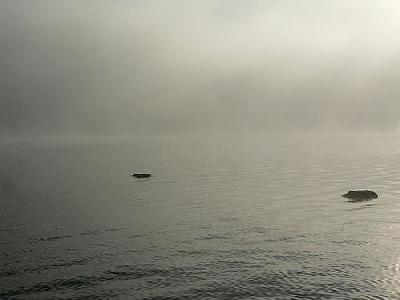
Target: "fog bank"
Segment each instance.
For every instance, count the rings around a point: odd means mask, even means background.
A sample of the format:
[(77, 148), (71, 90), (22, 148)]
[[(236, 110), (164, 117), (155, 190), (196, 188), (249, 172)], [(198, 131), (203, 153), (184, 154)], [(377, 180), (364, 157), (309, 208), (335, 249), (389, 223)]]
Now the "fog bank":
[(400, 2), (392, 0), (376, 1), (372, 0), (240, 1), (232, 0), (170, 1), (86, 1), (2, 0), (0, 6), (0, 133), (74, 133), (79, 132), (110, 134), (181, 132), (226, 132), (255, 131), (259, 132), (305, 130), (364, 130), (397, 129), (399, 123), (400, 95)]

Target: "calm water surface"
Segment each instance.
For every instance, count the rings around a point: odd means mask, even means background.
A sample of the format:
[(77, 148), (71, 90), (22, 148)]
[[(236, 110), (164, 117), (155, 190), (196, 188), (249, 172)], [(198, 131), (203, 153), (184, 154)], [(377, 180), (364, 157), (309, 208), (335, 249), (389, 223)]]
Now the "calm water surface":
[[(186, 137), (144, 138), (62, 141), (1, 141), (0, 146), (0, 299), (94, 299), (98, 298), (171, 299), (400, 299), (400, 135), (395, 135), (351, 135), (219, 137)], [(359, 203), (348, 203), (341, 195), (349, 189), (373, 189), (381, 196), (377, 200)], [(148, 179), (134, 179), (128, 175), (137, 171), (149, 171), (155, 176)]]

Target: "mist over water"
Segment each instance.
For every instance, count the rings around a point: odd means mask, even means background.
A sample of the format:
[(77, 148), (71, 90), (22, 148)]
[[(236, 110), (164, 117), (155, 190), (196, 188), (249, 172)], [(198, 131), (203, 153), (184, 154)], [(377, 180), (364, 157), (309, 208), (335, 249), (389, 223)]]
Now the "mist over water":
[(375, 1), (370, 0), (334, 1), (238, 1), (88, 1), (17, 1), (5, 0), (0, 2), (0, 130), (4, 133), (99, 134), (223, 132), (263, 132), (319, 129), (317, 130), (392, 130), (397, 128), (399, 105), (398, 97), (400, 12), (398, 2), (393, 0)]

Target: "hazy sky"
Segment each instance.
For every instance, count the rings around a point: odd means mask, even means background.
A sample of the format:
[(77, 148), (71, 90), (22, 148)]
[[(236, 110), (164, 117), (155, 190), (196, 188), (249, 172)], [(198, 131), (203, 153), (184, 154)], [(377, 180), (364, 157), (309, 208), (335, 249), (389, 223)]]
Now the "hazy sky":
[(321, 129), (397, 129), (400, 118), (400, 2), (396, 0), (263, 0), (213, 0), (183, 1), (73, 0), (0, 0), (0, 132), (85, 132), (106, 133), (228, 131), (262, 131)]

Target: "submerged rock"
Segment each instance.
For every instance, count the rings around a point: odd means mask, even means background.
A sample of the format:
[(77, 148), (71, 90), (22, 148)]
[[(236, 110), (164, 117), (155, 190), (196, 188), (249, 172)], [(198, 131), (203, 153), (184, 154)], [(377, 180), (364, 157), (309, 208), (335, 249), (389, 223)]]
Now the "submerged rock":
[(362, 201), (374, 199), (378, 198), (378, 194), (375, 193), (375, 192), (368, 190), (358, 190), (356, 191), (350, 191), (342, 196), (349, 199), (350, 202), (358, 201)]
[(138, 178), (148, 178), (152, 176), (151, 174), (147, 173), (135, 173), (130, 175), (133, 177)]

